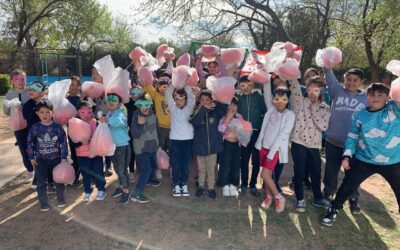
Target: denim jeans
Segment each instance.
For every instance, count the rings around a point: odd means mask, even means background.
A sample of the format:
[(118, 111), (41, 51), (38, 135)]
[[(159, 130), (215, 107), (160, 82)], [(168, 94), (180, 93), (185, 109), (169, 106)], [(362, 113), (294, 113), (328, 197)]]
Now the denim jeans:
[(142, 194), (147, 183), (151, 180), (152, 180), (152, 173), (156, 172), (157, 167), (157, 163), (156, 154), (155, 152), (153, 153), (144, 153), (137, 155), (136, 154), (136, 159), (141, 168), (140, 169), (139, 178), (135, 189), (134, 194)]
[[(324, 194), (327, 196), (335, 194), (337, 190), (338, 180), (338, 176), (340, 169), (343, 156), (343, 148), (338, 147), (326, 141), (325, 148), (326, 146), (326, 159), (324, 179)], [(351, 194), (349, 198), (353, 200), (358, 200), (359, 193), (357, 188), (354, 193)], [(345, 171), (345, 175), (346, 175), (348, 171)]]
[[(255, 143), (257, 140), (259, 133), (259, 131), (253, 130), (253, 133), (250, 140), (249, 144), (245, 147), (241, 147), (241, 185), (245, 187), (249, 184), (250, 188), (254, 188), (257, 182), (257, 180), (260, 168), (259, 159), (259, 152), (255, 147)], [(251, 176), (250, 183), (248, 183), (249, 167), (249, 162), (251, 156), (252, 164), (252, 171)]]
[(29, 159), (27, 151), (27, 142), (29, 130), (27, 128), (22, 130), (16, 131), (14, 133), (16, 140), (16, 144), (18, 147), (20, 151), (22, 158), (23, 163), (28, 172), (32, 172), (33, 171), (33, 167)]
[(105, 185), (106, 183), (103, 170), (103, 161), (102, 157), (97, 156), (93, 158), (85, 157), (78, 157), (79, 166), (80, 166), (82, 172), (83, 180), (84, 192), (87, 193), (92, 193), (92, 186), (91, 182), (92, 178), (94, 178), (98, 191), (105, 191)]
[(305, 169), (308, 168), (310, 173), (312, 190), (313, 190), (314, 199), (318, 199), (322, 198), (321, 185), (321, 167), (320, 150), (317, 148), (308, 148), (300, 144), (292, 142), (291, 149), (294, 165), (294, 170), (295, 180), (294, 182), (296, 198), (298, 200), (304, 200), (304, 189), (303, 185), (305, 178)]
[(188, 182), (189, 176), (189, 164), (192, 158), (192, 146), (193, 140), (171, 140), (171, 152), (172, 174), (173, 185), (175, 186), (180, 184), (185, 186)]
[(350, 162), (350, 169), (346, 175), (338, 191), (334, 201), (332, 203), (332, 208), (337, 209), (341, 209), (344, 203), (350, 196), (355, 191), (356, 191), (360, 184), (369, 177), (374, 174), (380, 174), (390, 185), (395, 194), (400, 212), (400, 163), (395, 164), (388, 166), (381, 166), (368, 163), (359, 160), (354, 157)]
[[(38, 165), (36, 166), (35, 171), (36, 183), (37, 187), (36, 188), (38, 194), (38, 198), (41, 205), (48, 204), (47, 189), (47, 178), (48, 180), (50, 173), (52, 177), (52, 175), (53, 169), (61, 162), (60, 158), (56, 158), (58, 159), (48, 160), (37, 160)], [(59, 184), (55, 183), (56, 191), (56, 195), (58, 200), (63, 200), (64, 196), (63, 195), (65, 187), (64, 184)]]
[(119, 184), (120, 182), (120, 187), (124, 188), (128, 188), (130, 180), (128, 166), (129, 166), (130, 158), (130, 154), (131, 152), (129, 144), (128, 145), (122, 146), (117, 146), (115, 150), (115, 152), (112, 158), (113, 166), (118, 176)]

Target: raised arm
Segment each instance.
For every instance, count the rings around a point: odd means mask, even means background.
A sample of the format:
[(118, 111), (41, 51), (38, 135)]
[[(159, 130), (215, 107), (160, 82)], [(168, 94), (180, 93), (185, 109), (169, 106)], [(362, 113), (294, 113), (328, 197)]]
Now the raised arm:
[(325, 78), (328, 88), (328, 92), (330, 96), (332, 99), (336, 97), (340, 92), (343, 88), (342, 86), (337, 79), (333, 71), (333, 69), (323, 68)]
[(190, 114), (192, 113), (195, 106), (196, 99), (193, 93), (192, 88), (191, 86), (186, 85), (185, 88), (185, 90), (187, 94), (187, 107), (190, 112)]
[(169, 109), (172, 110), (172, 109), (175, 104), (173, 100), (172, 94), (174, 90), (174, 87), (171, 83), (168, 87), (167, 91), (165, 93), (165, 98)]
[(304, 98), (301, 91), (301, 87), (299, 82), (297, 81), (299, 80), (293, 80), (288, 82), (291, 84), (289, 88), (291, 92), (290, 102), (290, 106), (291, 108), (296, 114), (302, 110), (303, 110), (303, 102)]

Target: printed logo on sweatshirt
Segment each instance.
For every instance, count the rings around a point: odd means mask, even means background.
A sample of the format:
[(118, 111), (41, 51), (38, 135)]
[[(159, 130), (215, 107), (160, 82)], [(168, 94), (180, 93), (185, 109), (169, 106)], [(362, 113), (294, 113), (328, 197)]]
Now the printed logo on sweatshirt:
[(38, 153), (42, 155), (50, 154), (54, 153), (59, 152), (59, 150), (57, 146), (58, 136), (55, 136), (51, 138), (49, 134), (47, 133), (46, 133), (43, 138), (44, 139), (38, 138), (39, 144), (39, 148)]
[(358, 99), (346, 97), (340, 96), (342, 97), (338, 97), (335, 103), (335, 110), (338, 111), (349, 111), (353, 112), (358, 111), (366, 107), (365, 106), (365, 105), (358, 100)]

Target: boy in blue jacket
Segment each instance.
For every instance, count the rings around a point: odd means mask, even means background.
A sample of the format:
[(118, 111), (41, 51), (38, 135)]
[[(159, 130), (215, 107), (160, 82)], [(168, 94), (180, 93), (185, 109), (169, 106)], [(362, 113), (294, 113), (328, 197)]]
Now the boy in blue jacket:
[(121, 196), (120, 203), (123, 204), (127, 204), (129, 200), (129, 172), (128, 168), (130, 161), (130, 154), (131, 152), (129, 143), (130, 139), (128, 132), (128, 127), (127, 118), (122, 107), (122, 98), (118, 94), (112, 93), (108, 93), (105, 99), (110, 110), (105, 117), (100, 117), (99, 120), (101, 122), (107, 122), (111, 132), (113, 140), (116, 146), (115, 152), (112, 158), (114, 169), (116, 171), (120, 185), (114, 192), (111, 197), (116, 197)]
[(400, 208), (400, 156), (399, 152), (400, 148), (400, 103), (393, 100), (388, 101), (389, 88), (381, 83), (372, 83), (367, 89), (368, 107), (354, 113), (351, 128), (346, 141), (341, 166), (343, 169), (348, 170), (335, 198), (321, 222), (323, 226), (332, 226), (333, 222), (336, 218), (339, 210), (343, 208), (344, 203), (352, 193), (356, 191), (359, 185), (370, 176), (374, 174), (380, 174), (390, 185), (395, 194), (399, 206)]
[(192, 117), (190, 121), (194, 129), (194, 134), (193, 151), (196, 156), (199, 172), (199, 186), (196, 195), (199, 198), (203, 196), (205, 189), (205, 180), (207, 175), (208, 196), (212, 200), (216, 200), (216, 193), (214, 188), (215, 182), (215, 170), (217, 162), (217, 154), (223, 151), (223, 139), (222, 135), (218, 130), (218, 125), (220, 120), (226, 113), (227, 109), (227, 105), (214, 102), (211, 92), (208, 90), (203, 90), (199, 97), (200, 105), (197, 111)]

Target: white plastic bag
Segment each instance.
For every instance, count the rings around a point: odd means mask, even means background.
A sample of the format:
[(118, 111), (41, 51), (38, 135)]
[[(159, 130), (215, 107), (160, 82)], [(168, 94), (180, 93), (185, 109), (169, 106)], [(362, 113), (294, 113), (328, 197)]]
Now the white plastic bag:
[(23, 116), (22, 111), (19, 110), (18, 107), (22, 107), (20, 102), (18, 98), (15, 98), (11, 100), (4, 100), (3, 106), (4, 105), (9, 108), (10, 108), (10, 118), (9, 125), (10, 129), (14, 132), (15, 131), (21, 130), (27, 127), (27, 122)]
[(65, 125), (68, 121), (70, 119), (75, 116), (77, 112), (75, 108), (66, 98), (71, 82), (70, 78), (62, 81), (57, 81), (51, 84), (48, 89), (48, 97), (49, 101), (53, 104), (53, 120), (61, 125)]
[(241, 118), (235, 118), (229, 123), (229, 127), (233, 130), (234, 130), (240, 144), (246, 147), (250, 141), (252, 133), (252, 127), (251, 123)]
[(88, 97), (97, 98), (101, 97), (104, 93), (105, 91), (105, 87), (103, 84), (89, 81), (85, 81), (82, 85), (82, 90)]
[(189, 66), (183, 65), (182, 65), (175, 68), (174, 69), (172, 73), (172, 77), (171, 81), (173, 86), (177, 89), (181, 89), (185, 87), (189, 79), (192, 75), (192, 70)]
[(157, 151), (157, 164), (159, 169), (168, 169), (169, 167), (169, 157), (165, 151), (160, 147)]
[(74, 169), (69, 163), (65, 162), (60, 162), (53, 170), (53, 179), (55, 183), (64, 184), (69, 184), (71, 185), (75, 180), (75, 171)]
[(341, 63), (342, 59), (342, 54), (341, 50), (335, 47), (328, 47), (321, 50), (319, 49), (316, 54), (316, 62), (318, 66), (328, 68), (332, 68)]
[(94, 133), (90, 143), (90, 151), (92, 155), (101, 156), (110, 156), (114, 155), (115, 150), (115, 146), (111, 133), (107, 123), (100, 123), (97, 127)]
[(68, 135), (74, 143), (83, 142), (81, 143), (86, 143), (89, 141), (91, 134), (91, 129), (89, 124), (82, 120), (77, 118), (71, 118), (68, 122)]
[(400, 61), (398, 60), (391, 60), (386, 67), (386, 69), (392, 73), (392, 74), (397, 76), (400, 77)]
[(122, 98), (122, 102), (124, 103), (128, 103), (130, 99), (130, 95), (129, 93), (130, 87), (129, 76), (129, 72), (126, 70), (119, 67), (118, 67), (114, 69), (114, 70), (111, 81), (107, 84), (105, 90), (106, 94), (113, 93), (117, 94)]
[(287, 58), (285, 62), (278, 65), (276, 70), (275, 73), (283, 80), (293, 80), (297, 79), (301, 77), (301, 73), (300, 71), (298, 62), (296, 60), (291, 58)]
[(96, 61), (93, 65), (96, 69), (98, 73), (102, 76), (103, 80), (103, 84), (106, 86), (111, 81), (115, 66), (111, 57), (111, 55), (108, 55)]
[(206, 82), (206, 86), (210, 91), (211, 89), (213, 99), (221, 103), (227, 104), (231, 104), (230, 103), (235, 93), (235, 89), (236, 79), (232, 77), (223, 77), (217, 78), (213, 76), (209, 76), (211, 77), (208, 77)]

